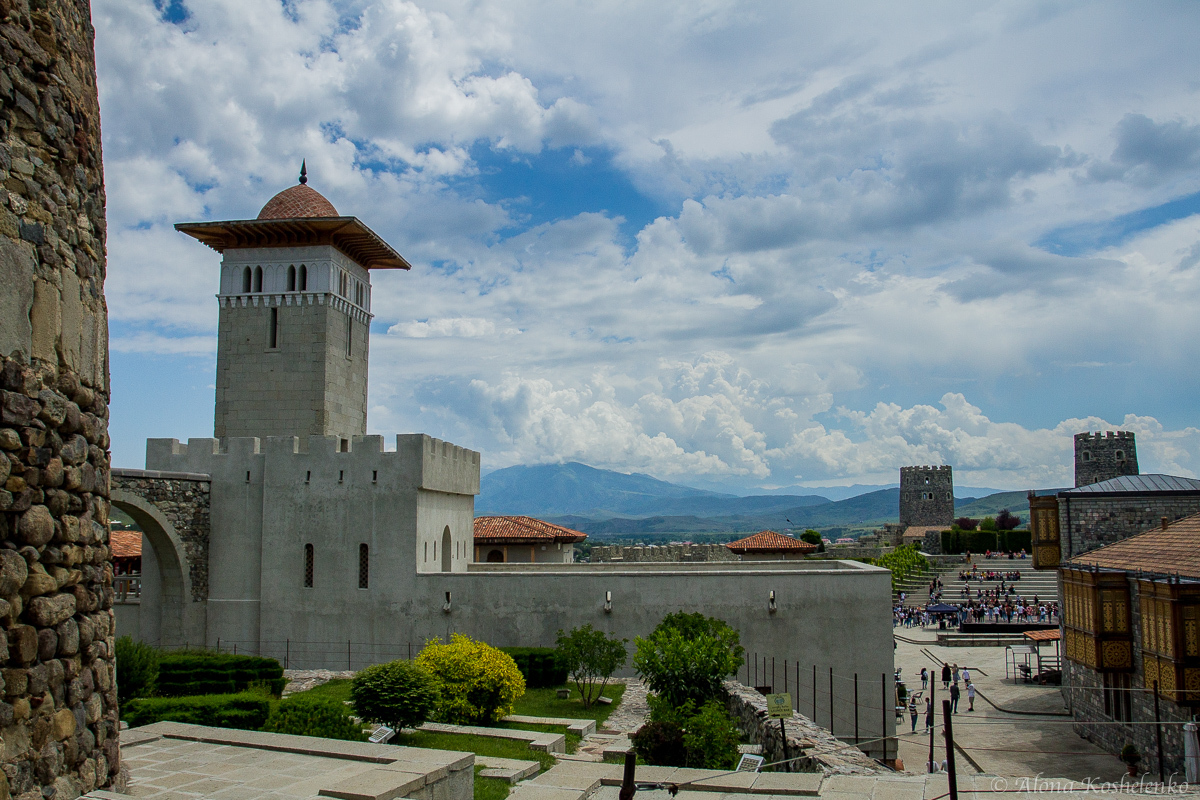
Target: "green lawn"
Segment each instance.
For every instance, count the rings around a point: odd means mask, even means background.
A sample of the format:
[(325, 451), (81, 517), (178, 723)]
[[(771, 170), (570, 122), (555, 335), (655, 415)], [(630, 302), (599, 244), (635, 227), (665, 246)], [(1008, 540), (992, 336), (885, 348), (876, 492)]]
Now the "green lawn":
[(341, 702), (350, 700), (350, 692), (352, 683), (351, 679), (334, 679), (303, 692), (288, 696), (297, 696), (301, 694), (311, 698), (329, 698)]
[[(607, 705), (596, 703), (590, 708), (584, 708), (578, 691), (574, 684), (567, 684), (562, 687), (527, 689), (524, 695), (516, 701), (513, 713), (517, 715), (551, 717), (559, 717), (575, 719), (591, 719), (596, 721), (598, 729), (616, 707), (625, 689), (625, 684), (608, 684), (602, 695), (613, 700), (613, 704)], [(570, 688), (572, 698), (565, 700), (558, 699), (556, 693), (558, 688)]]
[(479, 773), (485, 768), (478, 764), (475, 768), (474, 781), (474, 800), (505, 800), (510, 791), (510, 784), (505, 780), (481, 777)]

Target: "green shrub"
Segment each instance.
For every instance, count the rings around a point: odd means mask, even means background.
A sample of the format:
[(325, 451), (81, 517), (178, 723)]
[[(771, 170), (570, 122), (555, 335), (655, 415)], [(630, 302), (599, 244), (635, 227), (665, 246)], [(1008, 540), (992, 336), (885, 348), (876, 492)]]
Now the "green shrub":
[(430, 718), (436, 707), (439, 694), (437, 681), (426, 668), (418, 664), (401, 660), (368, 667), (355, 675), (352, 682), (350, 696), (355, 713), (362, 719), (379, 722), (397, 731), (417, 726)]
[(535, 648), (512, 647), (499, 649), (511, 656), (524, 677), (527, 688), (541, 688), (559, 686), (566, 682), (569, 670), (560, 661), (556, 649), (547, 647)]
[(252, 683), (262, 682), (269, 687), (271, 694), (278, 696), (286, 685), (282, 667), (276, 659), (253, 656), (186, 650), (161, 654), (156, 689), (158, 695), (174, 697), (234, 693), (246, 690)]
[(687, 765), (687, 753), (684, 741), (684, 731), (678, 723), (671, 721), (655, 721), (651, 720), (630, 737), (635, 752), (642, 761), (649, 765), (682, 767)]
[(687, 754), (687, 767), (726, 770), (733, 769), (739, 757), (739, 735), (732, 719), (726, 709), (720, 702), (713, 700), (703, 705), (698, 712), (689, 718), (684, 727), (684, 744)]
[(628, 640), (607, 637), (604, 632), (594, 629), (591, 624), (586, 624), (565, 635), (562, 630), (558, 630), (557, 647), (559, 661), (566, 666), (568, 672), (580, 691), (585, 708), (590, 707), (600, 696), (613, 673), (625, 665), (627, 658), (625, 646)]
[(995, 532), (997, 529), (997, 524), (996, 519), (990, 516), (986, 516), (980, 523), (980, 530), (983, 531)]
[(134, 699), (122, 706), (122, 717), (134, 728), (165, 720), (216, 727), (258, 730), (264, 725), (270, 713), (270, 696), (257, 692), (242, 692), (234, 694), (223, 694), (188, 697), (158, 697)]
[(525, 680), (511, 656), (483, 642), (455, 633), (448, 645), (434, 640), (429, 642), (415, 661), (430, 671), (438, 682), (439, 698), (434, 717), (437, 721), (458, 724), (491, 724), (512, 712), (514, 703), (525, 692)]
[(148, 644), (139, 641), (135, 642), (129, 635), (117, 638), (115, 645), (118, 699), (122, 706), (133, 698), (148, 696), (152, 693), (159, 673), (159, 652)]
[(268, 718), (262, 730), (272, 732), (353, 741), (365, 741), (367, 737), (363, 732), (361, 725), (352, 720), (344, 704), (327, 698), (306, 698), (302, 694), (282, 700)]
[(743, 662), (744, 649), (740, 646), (738, 633), (725, 622), (699, 614), (686, 614), (679, 612), (667, 616), (646, 639), (636, 638), (635, 668), (650, 690), (674, 706), (680, 707), (689, 700), (701, 704), (721, 696), (723, 679), (736, 673)]

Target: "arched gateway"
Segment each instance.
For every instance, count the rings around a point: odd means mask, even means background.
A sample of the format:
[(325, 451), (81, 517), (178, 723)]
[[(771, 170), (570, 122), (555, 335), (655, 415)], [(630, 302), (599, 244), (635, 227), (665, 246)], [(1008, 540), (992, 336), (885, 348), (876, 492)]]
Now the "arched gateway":
[(153, 549), (153, 558), (157, 565), (157, 579), (148, 600), (139, 607), (137, 637), (163, 647), (204, 644), (208, 587), (209, 502), (211, 479), (208, 475), (128, 469), (112, 469), (111, 504), (130, 516), (143, 532), (143, 543)]

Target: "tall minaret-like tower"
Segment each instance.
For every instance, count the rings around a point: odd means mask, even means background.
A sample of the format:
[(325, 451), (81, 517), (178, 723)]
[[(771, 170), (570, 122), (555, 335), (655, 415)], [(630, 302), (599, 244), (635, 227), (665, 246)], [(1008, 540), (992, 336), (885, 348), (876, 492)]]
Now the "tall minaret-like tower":
[(182, 223), (174, 227), (223, 254), (220, 279), (215, 422), (215, 437), (334, 436), (341, 438), (345, 450), (351, 437), (366, 433), (368, 346), (371, 300), (370, 269), (410, 269), (410, 264), (356, 217), (340, 215), (330, 202), (307, 184), (306, 168), (302, 166), (299, 184), (282, 191), (265, 204), (256, 220)]

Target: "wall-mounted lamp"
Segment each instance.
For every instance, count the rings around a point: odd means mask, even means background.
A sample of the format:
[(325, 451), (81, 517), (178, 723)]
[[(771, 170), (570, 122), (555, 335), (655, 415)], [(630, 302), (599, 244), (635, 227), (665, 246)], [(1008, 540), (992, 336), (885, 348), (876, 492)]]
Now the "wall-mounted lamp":
[(774, 589), (769, 592), (768, 612), (774, 614), (777, 610), (776, 597)]
[(605, 596), (605, 600), (603, 609), (605, 613), (612, 613), (612, 598), (611, 591), (606, 591)]
[(442, 609), (444, 613), (451, 613), (451, 592), (446, 590), (445, 595), (445, 601)]

